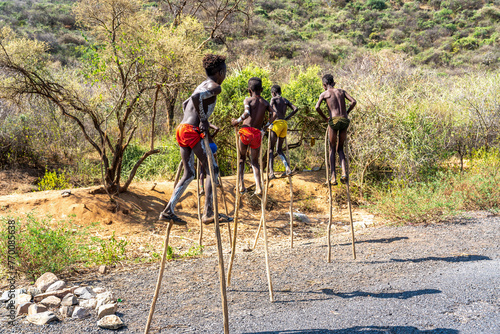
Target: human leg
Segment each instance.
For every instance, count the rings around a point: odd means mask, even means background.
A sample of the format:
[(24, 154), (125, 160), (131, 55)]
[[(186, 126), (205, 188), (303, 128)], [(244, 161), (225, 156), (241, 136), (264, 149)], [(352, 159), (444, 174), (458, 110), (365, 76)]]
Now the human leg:
[(347, 181), (348, 177), (348, 167), (347, 162), (344, 151), (344, 145), (347, 135), (347, 129), (343, 129), (345, 130), (339, 130), (339, 136), (337, 145), (336, 149), (339, 156), (340, 163), (342, 170), (342, 175), (341, 180), (344, 184)]
[(330, 162), (331, 174), (331, 181), (333, 185), (337, 185), (336, 176), (336, 169), (335, 167), (336, 163), (335, 154), (337, 146), (337, 142), (338, 130), (333, 130), (330, 125), (328, 128), (330, 130), (328, 131), (329, 137), (330, 146), (329, 153)]
[(174, 218), (180, 219), (177, 217), (175, 217), (175, 207), (181, 197), (190, 183), (194, 178), (195, 174), (194, 165), (194, 158), (192, 154), (192, 150), (188, 147), (180, 147), (181, 154), (181, 158), (184, 170), (183, 176), (178, 183), (175, 188), (169, 202), (164, 209), (160, 215), (160, 220), (164, 220), (173, 219), (175, 223), (181, 223), (176, 221)]
[(278, 142), (278, 147), (277, 152), (283, 163), (285, 167), (287, 175), (292, 173), (290, 172), (292, 172), (288, 161), (287, 160), (286, 156), (283, 151), (283, 144), (285, 140), (286, 137), (279, 137)]
[(240, 182), (240, 190), (239, 188), (240, 193), (242, 193), (246, 191), (246, 189), (244, 183), (244, 172), (246, 157), (248, 146), (239, 141), (238, 143), (239, 145), (240, 156), (239, 159), (239, 173), (238, 177)]
[(251, 148), (251, 154), (250, 152), (251, 158), (251, 163), (255, 180), (256, 184), (256, 189), (255, 194), (258, 195), (262, 194), (261, 176), (260, 173), (259, 158), (260, 148)]
[(274, 131), (270, 131), (269, 133), (270, 137), (270, 147), (268, 160), (269, 162), (269, 179), (271, 179), (275, 178), (274, 169), (274, 151), (276, 143), (278, 139), (277, 135)]

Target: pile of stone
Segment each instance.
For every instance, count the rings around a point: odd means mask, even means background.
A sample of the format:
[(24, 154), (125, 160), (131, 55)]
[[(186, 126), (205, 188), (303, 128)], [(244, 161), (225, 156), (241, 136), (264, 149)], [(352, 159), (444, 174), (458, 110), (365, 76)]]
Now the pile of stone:
[[(44, 325), (52, 321), (63, 320), (66, 318), (81, 319), (87, 318), (92, 316), (93, 310), (96, 312), (98, 320), (97, 325), (102, 328), (111, 329), (117, 329), (123, 326), (123, 323), (119, 317), (115, 315), (118, 305), (115, 297), (112, 292), (100, 287), (80, 287), (76, 286), (68, 287), (65, 281), (60, 280), (53, 273), (47, 272), (37, 279), (34, 286), (24, 289), (15, 289), (14, 307), (16, 308), (16, 318), (25, 316), (28, 322), (39, 325)], [(0, 303), (5, 307), (10, 303), (9, 291), (4, 291), (0, 299)]]

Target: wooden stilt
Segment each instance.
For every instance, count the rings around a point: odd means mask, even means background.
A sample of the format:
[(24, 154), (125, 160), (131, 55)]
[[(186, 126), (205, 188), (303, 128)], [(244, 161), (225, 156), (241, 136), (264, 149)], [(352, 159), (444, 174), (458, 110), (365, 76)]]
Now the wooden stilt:
[[(229, 216), (229, 213), (226, 200), (225, 192), (224, 190), (222, 178), (219, 173), (218, 177), (221, 190), (222, 198), (225, 209), (225, 212), (226, 216)], [(228, 231), (229, 247), (231, 250), (232, 246), (232, 239), (230, 223), (229, 221), (227, 224)], [(218, 166), (218, 162), (216, 159), (217, 164)]]
[[(262, 148), (262, 143), (259, 149), (259, 165), (261, 169), (261, 185), (264, 186), (264, 173), (268, 174), (269, 168), (267, 168), (265, 172), (263, 167)], [(263, 221), (262, 215), (261, 214), (261, 219), (258, 228), (253, 245), (252, 250), (256, 247), (260, 233), (262, 227)], [(269, 155), (269, 144), (270, 140), (269, 139), (271, 137), (268, 137), (268, 147), (267, 151), (268, 157)], [(261, 195), (263, 200), (264, 196), (264, 191)], [(267, 180), (266, 185), (267, 187), (267, 183), (269, 180), (267, 176), (266, 180)], [(269, 157), (268, 159), (268, 164), (267, 164), (269, 167)]]
[[(266, 172), (266, 184), (263, 196), (262, 197), (262, 217), (261, 219), (263, 228), (265, 253), (266, 267), (268, 282), (269, 291), (270, 297), (270, 301), (273, 302), (274, 300), (272, 282), (271, 278), (269, 262), (268, 241), (267, 235), (266, 220), (265, 216), (266, 212), (267, 199), (269, 184), (269, 174), (270, 173)], [(270, 135), (268, 135), (268, 152), (270, 145)], [(267, 159), (268, 165), (269, 169), (269, 159)]]
[(226, 283), (225, 270), (223, 261), (223, 253), (218, 214), (217, 188), (216, 186), (214, 170), (214, 159), (210, 147), (209, 143), (208, 136), (204, 136), (204, 141), (207, 154), (208, 166), (212, 184), (213, 203), (214, 217), (215, 231), (217, 242), (218, 257), (219, 267), (220, 285), (222, 302), (223, 314), (223, 320), (224, 334), (229, 334), (229, 328), (228, 311), (227, 300)]
[(235, 193), (236, 199), (235, 199), (234, 222), (232, 244), (230, 260), (228, 269), (227, 282), (227, 286), (230, 286), (231, 277), (233, 262), (235, 257), (236, 249), (237, 231), (238, 217), (240, 202), (241, 195), (240, 194), (240, 178), (239, 180), (240, 167), (239, 158), (240, 160), (239, 141), (239, 137), (237, 128), (235, 128), (236, 149), (237, 163), (237, 167), (236, 188)]
[(163, 275), (165, 266), (167, 252), (168, 248), (169, 238), (170, 232), (173, 224), (170, 222), (167, 226), (166, 236), (164, 244), (164, 247), (160, 269), (154, 294), (147, 322), (144, 334), (148, 334), (155, 309), (156, 302), (158, 297), (161, 285)]
[(349, 165), (348, 150), (348, 141), (346, 137), (345, 146), (345, 150), (346, 168), (347, 175), (348, 177), (346, 185), (347, 195), (348, 204), (350, 220), (351, 229), (352, 249), (353, 259), (356, 259), (355, 240), (354, 227), (353, 223), (352, 210), (350, 196), (350, 176), (349, 169), (350, 163)]
[[(290, 191), (290, 247), (293, 248), (293, 192), (292, 177), (288, 176)], [(291, 167), (290, 157), (289, 152), (287, 140), (286, 136), (285, 138), (285, 142), (287, 155), (287, 159)]]
[(348, 205), (350, 219), (351, 231), (352, 245), (352, 249), (353, 259), (356, 259), (355, 241), (354, 228), (353, 221), (351, 204), (350, 197), (350, 193), (349, 178), (346, 184)]
[(255, 248), (257, 244), (261, 229), (262, 229), (263, 219), (261, 214), (261, 217), (256, 235), (254, 240), (254, 244), (253, 245), (252, 250), (255, 249)]
[(175, 178), (174, 183), (174, 190), (176, 186), (179, 181), (181, 172), (183, 168), (182, 161), (181, 161), (178, 166), (178, 167)]
[(329, 195), (329, 218), (327, 230), (327, 263), (331, 263), (331, 236), (332, 214), (332, 195), (331, 180), (331, 176), (329, 158), (329, 145), (328, 130), (328, 126), (325, 135), (325, 159), (326, 173), (326, 177)]
[(197, 158), (196, 170), (197, 186), (197, 209), (199, 222), (200, 226), (199, 239), (199, 245), (202, 246), (203, 230), (203, 226), (201, 212), (201, 208), (200, 189), (200, 185), (201, 181), (200, 174), (200, 162)]

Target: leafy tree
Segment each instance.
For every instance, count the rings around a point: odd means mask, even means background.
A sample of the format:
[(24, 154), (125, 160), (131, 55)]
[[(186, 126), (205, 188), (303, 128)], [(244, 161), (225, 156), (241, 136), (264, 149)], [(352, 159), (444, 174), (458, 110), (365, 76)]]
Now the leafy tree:
[[(47, 43), (17, 37), (9, 28), (3, 28), (0, 37), (0, 96), (11, 100), (41, 96), (57, 106), (62, 114), (75, 122), (86, 139), (100, 156), (103, 167), (103, 181), (106, 191), (113, 193), (126, 192), (140, 164), (149, 156), (159, 152), (154, 146), (156, 107), (160, 92), (183, 89), (192, 85), (201, 64), (201, 53), (198, 47), (203, 39), (203, 28), (195, 19), (185, 18), (177, 27), (157, 24), (157, 11), (145, 9), (142, 0), (81, 0), (74, 8), (77, 22), (86, 28), (93, 44), (86, 52), (83, 65), (75, 68), (63, 68), (53, 64), (47, 59)], [(136, 130), (149, 123), (150, 139), (150, 149), (135, 164), (127, 180), (121, 185), (121, 173), (124, 153), (134, 137)]]

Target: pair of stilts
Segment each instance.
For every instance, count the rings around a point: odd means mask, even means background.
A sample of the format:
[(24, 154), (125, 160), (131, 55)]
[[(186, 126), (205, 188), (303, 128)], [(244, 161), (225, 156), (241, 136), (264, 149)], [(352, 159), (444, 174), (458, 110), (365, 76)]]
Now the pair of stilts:
[[(329, 160), (329, 146), (328, 127), (325, 136), (325, 158), (326, 174), (327, 184), (329, 192), (329, 220), (327, 230), (327, 262), (331, 264), (331, 236), (332, 214), (333, 203), (332, 194), (331, 174)], [(352, 245), (352, 249), (353, 259), (356, 259), (355, 243), (354, 228), (352, 215), (352, 211), (350, 197), (350, 187), (349, 183), (350, 181), (348, 176), (346, 183), (345, 182), (346, 187), (347, 199), (349, 212), (351, 232)], [(345, 155), (347, 160), (346, 164), (348, 169), (349, 167), (347, 151)], [(349, 173), (346, 174), (349, 175)]]
[[(238, 216), (241, 197), (239, 191), (240, 187), (239, 180), (239, 171), (240, 165), (238, 162), (238, 171), (236, 183), (236, 193), (233, 236), (231, 241), (231, 233), (228, 221), (228, 231), (230, 236), (231, 252), (230, 262), (228, 268), (227, 283), (224, 267), (222, 244), (219, 222), (217, 191), (214, 172), (214, 159), (211, 150), (207, 150), (209, 170), (212, 183), (215, 231), (217, 243), (219, 270), (219, 275), (223, 313), (223, 322), (224, 334), (229, 334), (229, 328), (226, 284), (230, 285), (232, 268), (236, 250), (237, 230)], [(266, 218), (267, 199), (269, 184), (269, 159), (270, 135), (268, 138), (268, 156), (265, 188), (261, 202), (261, 217), (253, 248), (255, 248), (257, 243), (261, 228), (263, 228), (266, 265), (266, 269), (270, 296), (270, 301), (274, 302), (273, 290), (269, 264), (269, 257)], [(161, 264), (156, 287), (145, 330), (145, 334), (149, 333), (150, 327), (161, 285), (165, 264), (170, 232), (173, 224), (168, 222)], [(331, 235), (332, 213), (332, 192), (329, 168), (328, 149), (328, 130), (325, 137), (325, 157), (327, 182), (329, 190), (329, 220), (327, 232), (328, 246), (328, 251), (327, 262), (331, 263)], [(348, 178), (346, 185), (351, 227), (353, 257), (356, 258), (355, 248), (354, 231), (350, 198), (349, 180)], [(290, 194), (290, 229), (291, 247), (293, 247), (293, 189), (291, 176), (289, 176)], [(199, 180), (198, 181), (198, 215), (200, 219), (200, 246), (202, 242), (203, 223), (201, 223)], [(239, 136), (237, 130), (235, 133), (236, 138), (237, 156), (239, 160)], [(225, 202), (225, 194), (221, 186), (225, 208), (227, 214), (227, 205)], [(289, 161), (289, 156), (288, 145), (285, 138), (287, 157)], [(208, 137), (204, 138), (206, 147), (209, 147)], [(260, 166), (262, 166), (262, 152), (260, 152)], [(180, 174), (179, 170), (175, 180), (177, 181)], [(198, 163), (197, 168), (197, 174), (199, 178), (199, 173)], [(222, 186), (222, 181), (220, 178), (220, 183)]]

